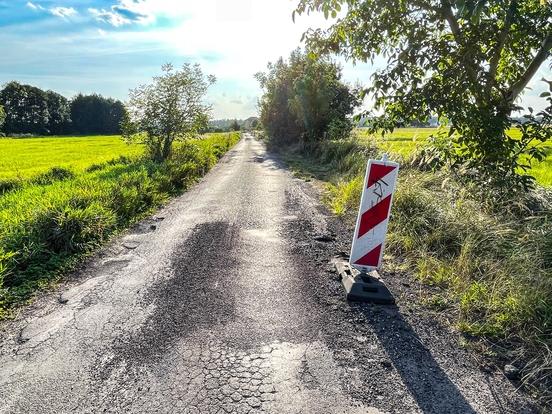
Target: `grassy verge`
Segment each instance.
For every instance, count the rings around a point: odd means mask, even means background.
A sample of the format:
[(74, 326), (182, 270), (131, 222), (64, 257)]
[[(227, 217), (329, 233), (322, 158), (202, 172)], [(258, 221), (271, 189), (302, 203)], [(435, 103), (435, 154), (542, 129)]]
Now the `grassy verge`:
[[(424, 298), (425, 305), (443, 314), (465, 335), (466, 342), (493, 357), (495, 362), (501, 367), (505, 364), (512, 364), (520, 370), (520, 381), (545, 405), (551, 406), (552, 396), (552, 193), (542, 188), (524, 199), (513, 200), (507, 205), (498, 205), (478, 197), (476, 192), (460, 186), (444, 173), (436, 174), (423, 172), (411, 167), (405, 158), (401, 171), (390, 224), (387, 265), (397, 266), (410, 273), (423, 283), (432, 286)], [(310, 174), (328, 183), (325, 201), (336, 214), (341, 215), (353, 228), (361, 194), (366, 158), (379, 156), (382, 151), (371, 140), (346, 141), (325, 143), (309, 152), (287, 151), (285, 156), (290, 164), (302, 174)]]
[(227, 150), (239, 140), (239, 133), (227, 134), (212, 134), (202, 139), (192, 140), (177, 146), (172, 158), (164, 164), (156, 164), (139, 156), (123, 157), (88, 165), (84, 170), (73, 170), (56, 166), (47, 171), (22, 182), (19, 187), (8, 189), (0, 196), (0, 319), (9, 316), (14, 306), (29, 299), (35, 290), (56, 280), (76, 263), (82, 256), (101, 244), (111, 235), (137, 221), (165, 202), (170, 197), (186, 189), (207, 172)]

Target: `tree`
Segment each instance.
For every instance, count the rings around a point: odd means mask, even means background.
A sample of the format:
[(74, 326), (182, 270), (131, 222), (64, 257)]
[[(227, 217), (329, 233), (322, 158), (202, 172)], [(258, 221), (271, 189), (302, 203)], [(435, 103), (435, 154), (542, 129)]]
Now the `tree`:
[(45, 92), (48, 110), (48, 116), (47, 129), (49, 134), (59, 135), (67, 133), (70, 131), (70, 108), (69, 101), (63, 96), (50, 90)]
[(175, 70), (171, 64), (167, 64), (162, 67), (163, 74), (154, 78), (151, 84), (141, 86), (130, 91), (130, 99), (127, 107), (129, 116), (123, 126), (123, 137), (127, 140), (138, 140), (145, 144), (153, 160), (160, 162), (166, 160), (170, 155), (174, 141), (196, 135), (199, 131), (207, 126), (211, 106), (202, 103), (209, 86), (215, 82), (215, 78), (211, 76), (205, 77), (199, 65), (184, 64), (180, 70)]
[(122, 134), (121, 125), (126, 116), (126, 109), (123, 103), (118, 100), (108, 99), (109, 104), (109, 109), (107, 115), (106, 124), (106, 129), (108, 134)]
[(306, 53), (296, 50), (291, 55), (287, 62), (280, 58), (275, 64), (268, 64), (268, 73), (260, 73), (256, 75), (264, 91), (260, 104), (260, 119), (272, 142), (287, 143), (299, 141), (303, 144), (308, 143), (315, 143), (325, 137), (334, 138), (341, 138), (348, 135), (352, 127), (350, 116), (359, 102), (347, 85), (341, 81), (341, 68), (336, 64), (327, 58), (311, 59)]
[(3, 125), (5, 121), (6, 115), (4, 109), (2, 105), (0, 105), (0, 130), (1, 130)]
[(71, 102), (71, 117), (73, 125), (73, 131), (78, 134), (84, 135), (97, 134), (117, 134), (121, 133), (120, 125), (125, 117), (125, 108), (122, 102), (96, 94), (88, 95), (78, 94)]
[(323, 12), (326, 17), (337, 17), (345, 3), (348, 10), (326, 30), (312, 29), (305, 34), (308, 47), (316, 53), (339, 53), (352, 60), (370, 61), (378, 57), (387, 58), (387, 66), (373, 74), (372, 86), (363, 91), (373, 96), (375, 109), (385, 113), (371, 126), (389, 131), (400, 122), (408, 122), (414, 119), (424, 120), (435, 114), (448, 121), (450, 127), (449, 136), (454, 150), (448, 153), (452, 167), (464, 166), (466, 171), (480, 170), (480, 177), (497, 183), (515, 181), (525, 187), (531, 185), (528, 179), (518, 176), (519, 168), (527, 170), (530, 166), (523, 161), (527, 156), (539, 158), (543, 153), (532, 145), (534, 140), (551, 139), (552, 129), (543, 135), (532, 135), (532, 129), (526, 130), (521, 139), (511, 137), (506, 132), (513, 124), (512, 113), (520, 109), (517, 105), (518, 99), (539, 68), (549, 58), (552, 45), (552, 8), (549, 2), (541, 0), (387, 0), (300, 0), (297, 13)]
[(229, 131), (240, 131), (241, 128), (240, 125), (236, 119), (234, 119), (230, 125), (229, 129), (231, 130)]
[(44, 91), (34, 86), (24, 85), (14, 81), (7, 84), (0, 92), (0, 105), (4, 106), (5, 116), (4, 132), (8, 134), (54, 134), (58, 135), (72, 133), (83, 134), (117, 134), (121, 132), (120, 125), (125, 115), (126, 110), (122, 102), (99, 95), (78, 95), (70, 102), (63, 96), (53, 91)]
[(25, 133), (34, 134), (48, 134), (48, 129), (49, 115), (47, 94), (40, 89), (29, 85), (23, 85), (17, 82), (9, 82), (0, 92), (0, 103), (3, 107), (6, 115), (4, 127), (5, 134), (21, 134)]

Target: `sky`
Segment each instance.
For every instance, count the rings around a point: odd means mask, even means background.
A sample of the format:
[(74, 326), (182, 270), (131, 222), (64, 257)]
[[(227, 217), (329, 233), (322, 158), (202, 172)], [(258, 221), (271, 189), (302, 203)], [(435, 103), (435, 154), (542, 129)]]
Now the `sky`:
[[(56, 91), (68, 97), (80, 93), (97, 93), (126, 101), (130, 89), (147, 82), (160, 72), (161, 65), (170, 62), (177, 66), (186, 63), (199, 63), (206, 74), (216, 75), (217, 82), (210, 90), (206, 100), (213, 105), (213, 118), (246, 118), (257, 114), (257, 102), (261, 92), (253, 74), (265, 70), (268, 62), (287, 55), (300, 45), (301, 36), (308, 27), (323, 27), (328, 24), (321, 16), (301, 16), (293, 23), (291, 15), (298, 0), (32, 0), (0, 0), (0, 85), (13, 80)], [(342, 62), (344, 67), (344, 78), (347, 82), (367, 84), (374, 69), (373, 65)], [(523, 104), (541, 108), (543, 102), (537, 97), (545, 88), (544, 82), (532, 81), (532, 89), (526, 93)], [(547, 65), (534, 79), (552, 76)]]

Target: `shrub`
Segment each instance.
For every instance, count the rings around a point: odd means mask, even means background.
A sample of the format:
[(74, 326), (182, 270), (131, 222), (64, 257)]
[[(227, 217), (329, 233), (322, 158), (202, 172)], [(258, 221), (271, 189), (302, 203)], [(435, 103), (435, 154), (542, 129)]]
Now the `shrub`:
[(53, 182), (65, 180), (70, 179), (75, 177), (75, 174), (71, 171), (65, 168), (59, 167), (53, 167), (48, 171), (35, 177), (33, 181), (38, 185), (45, 185), (52, 184)]
[(111, 189), (111, 194), (110, 207), (117, 215), (120, 224), (125, 224), (130, 222), (133, 218), (139, 217), (153, 206), (157, 206), (163, 203), (166, 199), (166, 194), (160, 193), (157, 188), (155, 183), (148, 172), (146, 168), (143, 167), (138, 170), (122, 174)]
[(203, 103), (203, 99), (210, 85), (216, 81), (213, 76), (205, 77), (199, 65), (184, 64), (180, 70), (175, 70), (171, 63), (162, 66), (162, 75), (154, 77), (152, 83), (148, 85), (143, 85), (131, 91), (129, 101), (127, 105), (128, 114), (122, 124), (123, 136), (126, 141), (138, 141), (144, 144), (150, 157), (157, 162), (162, 162), (169, 158), (172, 152), (174, 142), (197, 136), (199, 132), (206, 127), (211, 108)]
[(116, 221), (115, 213), (101, 205), (99, 202), (95, 202), (83, 208), (64, 207), (62, 210), (50, 210), (36, 221), (41, 240), (49, 250), (56, 253), (69, 254), (88, 250), (95, 246), (102, 241), (114, 230)]
[(20, 187), (21, 185), (21, 181), (17, 179), (2, 179), (4, 180), (0, 180), (0, 195), (7, 192), (15, 189)]
[(328, 139), (339, 139), (347, 137), (352, 128), (350, 117), (354, 109), (359, 103), (356, 93), (341, 81), (341, 68), (331, 60), (323, 58), (315, 59), (308, 54), (296, 49), (285, 62), (281, 57), (275, 64), (269, 63), (267, 73), (260, 73), (256, 76), (264, 92), (260, 102), (260, 118), (264, 128), (273, 145), (308, 144)]
[(88, 172), (93, 172), (101, 170), (114, 165), (127, 165), (132, 163), (134, 161), (130, 158), (122, 155), (122, 156), (113, 159), (99, 164), (93, 164), (86, 168), (85, 171)]

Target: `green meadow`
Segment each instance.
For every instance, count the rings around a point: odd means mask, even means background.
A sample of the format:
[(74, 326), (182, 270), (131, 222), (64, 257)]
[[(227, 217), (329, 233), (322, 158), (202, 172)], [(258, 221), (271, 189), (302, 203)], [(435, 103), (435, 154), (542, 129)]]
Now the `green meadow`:
[(239, 133), (210, 134), (175, 145), (171, 158), (162, 163), (156, 163), (144, 156), (142, 147), (138, 145), (128, 146), (118, 137), (0, 139), (0, 182), (0, 319), (9, 316), (14, 306), (28, 300), (37, 289), (56, 281), (75, 266), (84, 255), (91, 252), (119, 231), (123, 230), (165, 203), (170, 197), (186, 190), (209, 170), (239, 139)]
[[(370, 134), (364, 129), (357, 129), (358, 135), (361, 142), (370, 142), (375, 144), (380, 148), (392, 154), (395, 154), (405, 158), (414, 153), (419, 146), (424, 144), (428, 137), (437, 132), (437, 128), (400, 128), (389, 134), (383, 135)], [(552, 186), (552, 143), (543, 144), (548, 157), (541, 162), (535, 162), (532, 166), (532, 175), (536, 178), (537, 182), (544, 186)], [(519, 136), (519, 130), (513, 128), (509, 133), (514, 137)]]
[(114, 158), (121, 156), (131, 157), (141, 155), (143, 151), (142, 147), (138, 145), (126, 145), (119, 136), (82, 136), (80, 137), (58, 137), (36, 138), (6, 138), (0, 139), (0, 180), (19, 178), (24, 179), (30, 178), (46, 171), (55, 166), (82, 172), (92, 164), (105, 162)]

